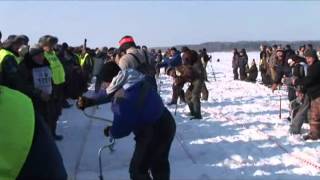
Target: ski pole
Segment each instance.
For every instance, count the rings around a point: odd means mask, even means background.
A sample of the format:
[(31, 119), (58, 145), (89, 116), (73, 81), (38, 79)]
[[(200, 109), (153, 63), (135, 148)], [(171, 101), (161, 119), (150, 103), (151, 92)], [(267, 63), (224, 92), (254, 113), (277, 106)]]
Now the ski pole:
[(105, 145), (99, 149), (98, 153), (99, 163), (99, 178), (100, 180), (104, 180), (104, 178), (102, 170), (102, 151), (107, 148), (109, 148), (110, 152), (112, 153), (114, 151), (113, 146), (114, 148), (115, 140), (112, 138), (110, 138), (110, 143), (106, 145)]

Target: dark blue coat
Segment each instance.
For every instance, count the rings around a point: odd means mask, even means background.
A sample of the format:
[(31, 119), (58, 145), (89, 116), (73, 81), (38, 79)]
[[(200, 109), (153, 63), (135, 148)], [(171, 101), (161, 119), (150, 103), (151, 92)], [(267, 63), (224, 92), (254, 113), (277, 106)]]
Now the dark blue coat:
[(181, 55), (179, 51), (177, 51), (174, 56), (170, 59), (168, 58), (164, 58), (163, 62), (158, 65), (159, 68), (163, 67), (167, 68), (168, 67), (176, 67), (182, 64), (182, 60)]
[(114, 116), (113, 125), (111, 129), (111, 136), (114, 138), (121, 138), (129, 135), (130, 133), (140, 129), (147, 125), (153, 124), (159, 120), (165, 108), (161, 98), (157, 92), (147, 80), (143, 80), (125, 90), (124, 96), (119, 97), (118, 95), (114, 95), (112, 103), (112, 109)]

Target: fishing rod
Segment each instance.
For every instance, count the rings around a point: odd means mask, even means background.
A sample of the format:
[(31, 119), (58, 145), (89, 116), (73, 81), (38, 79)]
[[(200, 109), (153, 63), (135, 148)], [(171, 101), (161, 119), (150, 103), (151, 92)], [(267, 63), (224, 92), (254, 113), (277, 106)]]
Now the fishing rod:
[(178, 101), (175, 106), (174, 116), (175, 115), (176, 116), (178, 105)]
[(282, 115), (282, 98), (280, 90), (281, 90), (281, 86), (279, 86), (279, 97), (280, 101), (279, 104), (280, 102), (279, 111), (279, 118), (281, 121)]
[(112, 124), (114, 122), (112, 120), (100, 117), (91, 115), (89, 114), (84, 110), (83, 111), (84, 114), (87, 118), (101, 121), (107, 122)]

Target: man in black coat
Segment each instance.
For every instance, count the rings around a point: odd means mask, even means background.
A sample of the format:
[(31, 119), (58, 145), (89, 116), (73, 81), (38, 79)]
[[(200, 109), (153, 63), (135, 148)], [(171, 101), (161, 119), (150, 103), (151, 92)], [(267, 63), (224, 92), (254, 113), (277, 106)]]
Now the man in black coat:
[(20, 78), (18, 74), (18, 66), (20, 62), (19, 58), (19, 50), (21, 46), (25, 44), (25, 40), (23, 36), (10, 35), (6, 41), (2, 44), (2, 48), (0, 51), (0, 78), (2, 79), (3, 85), (13, 89), (18, 90), (22, 83)]

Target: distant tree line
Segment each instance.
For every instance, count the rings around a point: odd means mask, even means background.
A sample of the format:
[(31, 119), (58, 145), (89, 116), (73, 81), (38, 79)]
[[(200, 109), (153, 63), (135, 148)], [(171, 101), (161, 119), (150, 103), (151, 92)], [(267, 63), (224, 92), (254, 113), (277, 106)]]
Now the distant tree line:
[[(275, 44), (279, 45), (281, 44), (284, 48), (288, 43), (293, 49), (297, 49), (302, 45), (312, 44), (314, 48), (316, 48), (320, 47), (320, 41), (239, 41), (237, 42), (208, 42), (196, 45), (195, 44), (191, 45), (180, 45), (174, 46), (179, 49), (183, 46), (187, 46), (192, 49), (197, 50), (201, 49), (206, 48), (208, 52), (227, 51), (231, 51), (235, 48), (240, 49), (244, 48), (248, 51), (259, 51), (259, 48), (261, 44), (269, 46), (271, 46)], [(155, 49), (158, 49), (165, 50), (170, 47), (155, 47)]]

